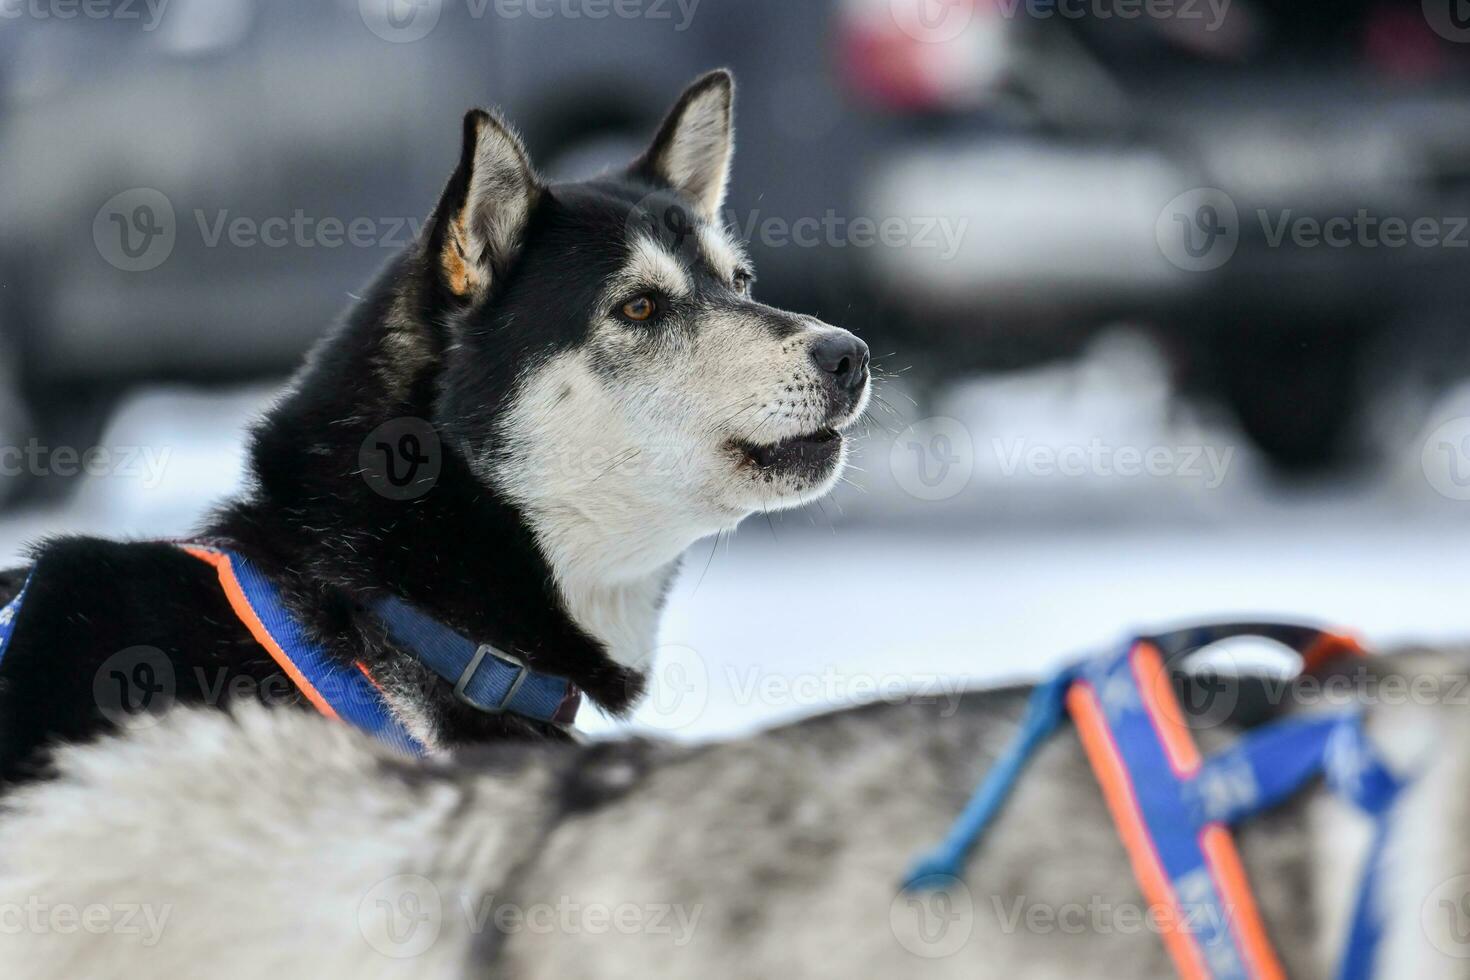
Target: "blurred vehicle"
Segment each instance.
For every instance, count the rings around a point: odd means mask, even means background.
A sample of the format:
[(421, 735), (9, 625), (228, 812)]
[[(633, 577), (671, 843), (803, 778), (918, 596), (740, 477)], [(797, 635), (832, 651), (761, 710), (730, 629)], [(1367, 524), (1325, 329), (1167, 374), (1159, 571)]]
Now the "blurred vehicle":
[[(523, 124), (530, 149), (555, 177), (581, 175), (628, 162), (647, 145), (671, 94), (696, 73), (721, 64), (735, 68), (741, 87), (741, 141), (731, 200), (736, 222), (757, 231), (764, 222), (849, 211), (865, 137), (842, 106), (823, 52), (831, 17), (826, 3), (650, 4), (643, 18), (609, 17), (607, 4), (563, 4), (549, 18), (534, 5), (343, 0), (310, 5), (283, 0), (173, 0), (152, 28), (134, 17), (0, 20), (0, 153), (7, 175), (0, 188), (0, 343), (12, 351), (33, 431), (52, 443), (89, 445), (121, 390), (145, 381), (218, 382), (286, 373), (377, 269), (416, 234), (458, 153), (459, 118), (470, 105), (496, 104)], [(758, 257), (766, 297), (836, 318), (833, 265), (846, 257), (778, 244), (779, 255)], [(113, 4), (146, 18), (141, 4)]]
[[(87, 10), (129, 9), (135, 16), (0, 19), (0, 361), (0, 419), (54, 444), (90, 445), (122, 390), (147, 381), (217, 382), (283, 375), (422, 221), (456, 155), (457, 122), (468, 105), (499, 104), (525, 125), (528, 145), (556, 178), (623, 163), (646, 142), (670, 93), (695, 73), (722, 63), (735, 69), (742, 91), (730, 219), (751, 243), (764, 298), (862, 331), (886, 369), (913, 367), (919, 394), (970, 372), (1018, 367), (1074, 353), (1096, 330), (1119, 322), (1147, 325), (1170, 351), (1182, 385), (1232, 408), (1248, 432), (1284, 467), (1316, 467), (1350, 457), (1387, 392), (1440, 384), (1465, 368), (1460, 249), (1276, 246), (1251, 215), (1470, 215), (1469, 46), (1433, 34), (1415, 0), (1306, 5), (1286, 0), (1232, 0), (1221, 23), (1035, 15), (1029, 0), (753, 0), (649, 5), (662, 16), (609, 17), (607, 4), (566, 2), (549, 17), (526, 5), (426, 0), (172, 0), (155, 25), (141, 4), (96, 0)], [(1233, 253), (1220, 267), (1196, 272), (1168, 260), (1159, 241), (1168, 203), (1180, 197), (1198, 217), (1219, 202), (1186, 197), (1195, 188), (1222, 188), (1241, 221)], [(892, 248), (873, 230), (892, 218), (904, 223)], [(30, 492), (66, 484), (51, 477), (31, 482)]]
[[(1167, 5), (1198, 17), (1098, 17), (1110, 4), (1013, 0), (850, 0), (843, 30), (853, 86), (877, 109), (910, 119), (911, 135), (871, 169), (860, 207), (879, 214), (944, 215), (968, 228), (950, 261), (909, 248), (867, 252), (878, 294), (902, 300), (890, 321), (935, 381), (980, 368), (1010, 367), (1072, 352), (1086, 334), (1113, 322), (1148, 325), (1171, 352), (1184, 385), (1231, 408), (1246, 432), (1284, 469), (1314, 469), (1351, 459), (1365, 449), (1378, 401), (1447, 384), (1470, 364), (1464, 327), (1470, 238), (1470, 43), (1470, 32), (1432, 26), (1419, 0), (1305, 4), (1295, 0), (1236, 0), (1219, 11), (1206, 3)], [(1422, 219), (1430, 222), (1423, 247), (1407, 233)]]

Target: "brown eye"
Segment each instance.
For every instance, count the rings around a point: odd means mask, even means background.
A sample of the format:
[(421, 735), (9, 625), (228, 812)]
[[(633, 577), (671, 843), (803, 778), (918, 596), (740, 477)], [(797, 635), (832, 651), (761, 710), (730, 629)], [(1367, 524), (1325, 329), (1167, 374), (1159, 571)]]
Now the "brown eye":
[(622, 313), (627, 319), (638, 322), (647, 321), (654, 315), (657, 309), (655, 302), (649, 296), (641, 296), (626, 303), (622, 308)]

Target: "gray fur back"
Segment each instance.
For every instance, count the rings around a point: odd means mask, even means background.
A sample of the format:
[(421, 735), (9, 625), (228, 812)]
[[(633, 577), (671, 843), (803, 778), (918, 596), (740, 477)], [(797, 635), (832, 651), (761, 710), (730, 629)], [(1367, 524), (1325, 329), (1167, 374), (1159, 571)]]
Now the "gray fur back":
[[(0, 825), (0, 908), (106, 908), (107, 928), (63, 930), (48, 918), (3, 934), (0, 976), (49, 978), (126, 976), (321, 977), (815, 977), (1170, 977), (1174, 975), (1076, 738), (1066, 729), (1042, 749), (955, 894), (908, 897), (896, 885), (915, 853), (937, 841), (1017, 726), (1025, 691), (968, 695), (950, 717), (936, 704), (883, 705), (825, 716), (742, 741), (695, 748), (626, 742), (577, 747), (501, 748), (450, 763), (403, 760), (345, 727), (297, 713), (178, 713), (133, 736), (60, 754), (61, 779), (17, 793)], [(1247, 827), (1238, 838), (1267, 923), (1293, 978), (1329, 977), (1350, 895), (1342, 867), (1355, 864), (1366, 842), (1337, 800), (1316, 791)], [(1466, 976), (1461, 960), (1441, 956), (1415, 963), (1417, 976)], [(122, 905), (149, 910), (156, 928), (126, 932), (116, 925)], [(1400, 929), (1401, 958), (1419, 957), (1427, 943)]]

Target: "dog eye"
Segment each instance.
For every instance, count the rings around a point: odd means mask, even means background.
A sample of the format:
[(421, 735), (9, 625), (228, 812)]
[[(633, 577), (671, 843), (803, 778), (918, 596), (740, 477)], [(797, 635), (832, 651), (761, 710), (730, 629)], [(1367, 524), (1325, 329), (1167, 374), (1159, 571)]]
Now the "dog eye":
[(637, 322), (643, 322), (652, 318), (657, 311), (657, 305), (651, 297), (644, 295), (636, 298), (624, 304), (621, 310), (623, 316), (630, 320)]

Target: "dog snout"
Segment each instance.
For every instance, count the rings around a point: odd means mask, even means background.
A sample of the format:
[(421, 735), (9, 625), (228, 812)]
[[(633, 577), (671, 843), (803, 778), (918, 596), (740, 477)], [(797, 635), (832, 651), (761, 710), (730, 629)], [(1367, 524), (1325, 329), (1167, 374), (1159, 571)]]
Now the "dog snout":
[(844, 330), (833, 330), (824, 333), (811, 347), (811, 357), (820, 371), (831, 378), (839, 391), (849, 394), (859, 392), (869, 379), (870, 353), (868, 346), (859, 338)]

